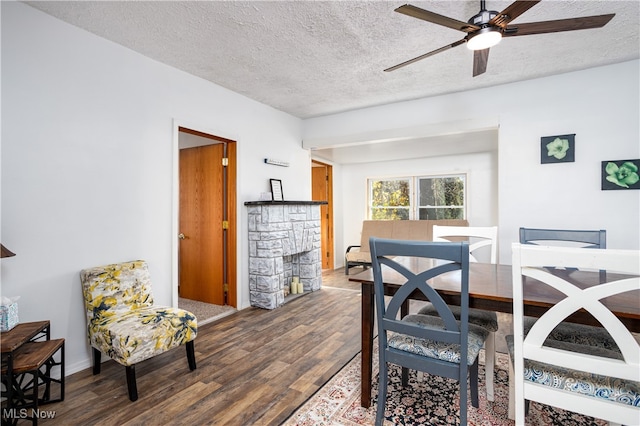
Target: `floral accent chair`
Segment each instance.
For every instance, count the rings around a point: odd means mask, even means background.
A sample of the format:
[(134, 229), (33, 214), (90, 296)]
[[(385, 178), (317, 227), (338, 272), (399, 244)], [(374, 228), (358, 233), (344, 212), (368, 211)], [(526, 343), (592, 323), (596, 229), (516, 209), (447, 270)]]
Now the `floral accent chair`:
[(101, 353), (125, 366), (129, 398), (133, 402), (138, 398), (135, 374), (135, 364), (165, 352), (181, 345), (186, 345), (188, 364), (191, 371), (196, 369), (194, 343), (197, 333), (197, 318), (190, 312), (182, 309), (154, 305), (151, 289), (151, 281), (147, 263), (141, 260), (126, 262), (85, 269), (80, 272), (87, 318), (87, 335), (94, 357), (93, 375), (100, 373)]

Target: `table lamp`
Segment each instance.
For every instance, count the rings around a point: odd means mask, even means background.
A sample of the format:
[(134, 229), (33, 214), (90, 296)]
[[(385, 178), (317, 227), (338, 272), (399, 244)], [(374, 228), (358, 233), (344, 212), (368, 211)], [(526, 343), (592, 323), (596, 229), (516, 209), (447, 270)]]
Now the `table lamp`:
[(0, 244), (0, 258), (10, 257), (15, 256), (15, 253), (12, 252), (4, 246), (5, 245)]

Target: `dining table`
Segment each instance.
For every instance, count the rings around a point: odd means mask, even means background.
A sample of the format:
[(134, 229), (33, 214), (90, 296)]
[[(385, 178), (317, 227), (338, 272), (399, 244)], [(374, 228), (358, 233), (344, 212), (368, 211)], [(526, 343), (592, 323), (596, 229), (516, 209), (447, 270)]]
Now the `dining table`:
[[(512, 313), (513, 304), (512, 277), (511, 265), (481, 263), (472, 262), (469, 271), (469, 307), (497, 312)], [(374, 285), (372, 268), (349, 277), (349, 281), (361, 283), (361, 341), (362, 352), (361, 373), (361, 406), (367, 408), (371, 405), (372, 368), (374, 329)], [(601, 300), (603, 304), (609, 308), (631, 332), (640, 332), (640, 291), (635, 291), (630, 294), (623, 294)], [(526, 285), (531, 278), (525, 278), (524, 295), (524, 315), (538, 317), (563, 298), (563, 294), (545, 285)], [(460, 271), (452, 271), (430, 280), (430, 284), (443, 298), (447, 304), (459, 306), (461, 302), (460, 285)], [(600, 283), (601, 275), (598, 271), (562, 270), (552, 270), (557, 274), (580, 287), (585, 288)], [(399, 273), (383, 268), (384, 293), (387, 297), (394, 294), (405, 280)], [(601, 326), (593, 316), (584, 310), (579, 310), (565, 320), (583, 324)], [(413, 272), (426, 269), (421, 262), (427, 262), (426, 258), (394, 258)], [(416, 290), (410, 297), (415, 300), (428, 300), (421, 292)], [(402, 309), (401, 316), (407, 315), (409, 308), (406, 304)]]

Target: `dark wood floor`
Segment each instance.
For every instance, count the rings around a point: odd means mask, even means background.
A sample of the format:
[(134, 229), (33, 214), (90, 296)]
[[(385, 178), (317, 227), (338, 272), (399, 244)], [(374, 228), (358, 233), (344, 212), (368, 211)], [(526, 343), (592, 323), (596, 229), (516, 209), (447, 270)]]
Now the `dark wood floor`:
[(89, 369), (67, 377), (65, 401), (41, 407), (56, 412), (55, 420), (42, 420), (40, 424), (89, 425), (279, 425), (360, 351), (360, 285), (348, 282), (343, 269), (323, 273), (323, 289), (298, 298), (275, 310), (248, 308), (215, 322), (200, 327), (195, 343), (197, 370), (189, 372), (184, 348), (179, 348), (137, 365), (139, 400), (133, 403), (128, 400), (124, 367), (111, 361), (102, 364), (102, 373), (94, 377)]

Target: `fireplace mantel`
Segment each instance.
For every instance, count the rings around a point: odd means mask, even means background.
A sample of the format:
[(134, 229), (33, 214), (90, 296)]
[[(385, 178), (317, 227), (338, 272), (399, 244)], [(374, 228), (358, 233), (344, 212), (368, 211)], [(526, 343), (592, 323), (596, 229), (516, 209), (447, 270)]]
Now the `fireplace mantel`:
[(294, 276), (299, 277), (305, 292), (315, 291), (321, 288), (322, 274), (321, 249), (320, 206), (328, 203), (324, 201), (250, 201), (246, 203), (248, 216), (249, 258), (249, 290), (250, 302), (252, 306), (268, 309), (274, 309), (285, 303), (285, 285), (289, 284)]

